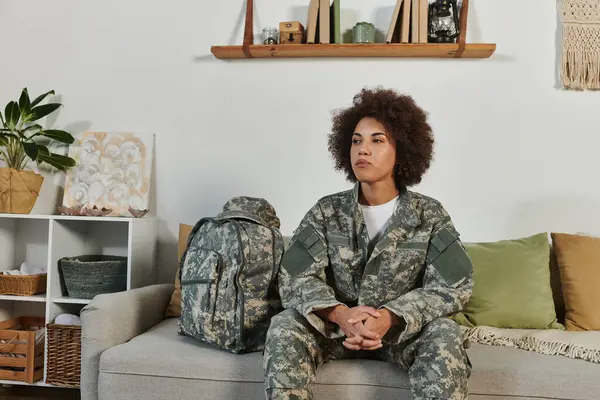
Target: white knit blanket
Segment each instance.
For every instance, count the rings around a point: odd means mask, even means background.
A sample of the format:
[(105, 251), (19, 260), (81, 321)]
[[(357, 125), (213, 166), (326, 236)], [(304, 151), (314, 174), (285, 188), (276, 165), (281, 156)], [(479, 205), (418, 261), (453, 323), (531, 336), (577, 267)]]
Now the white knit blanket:
[(483, 326), (479, 326), (474, 328), (462, 327), (464, 335), (472, 342), (490, 345), (512, 347), (548, 355), (564, 356), (575, 359), (580, 359), (600, 364), (600, 331), (566, 331), (554, 329), (542, 330), (504, 329)]
[(600, 89), (600, 0), (560, 0), (559, 7), (559, 13), (562, 24), (562, 57), (561, 80), (565, 88), (581, 90), (588, 89)]

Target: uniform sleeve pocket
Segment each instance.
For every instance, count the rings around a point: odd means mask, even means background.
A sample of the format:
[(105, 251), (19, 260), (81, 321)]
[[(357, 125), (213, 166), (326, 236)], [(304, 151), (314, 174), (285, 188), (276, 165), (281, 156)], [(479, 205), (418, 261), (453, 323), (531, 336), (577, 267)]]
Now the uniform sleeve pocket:
[(286, 270), (291, 276), (298, 276), (304, 272), (314, 263), (320, 261), (325, 254), (326, 245), (316, 231), (311, 226), (307, 226), (300, 231), (289, 247), (285, 252), (282, 259), (282, 268)]
[(458, 233), (454, 230), (448, 228), (444, 228), (432, 238), (428, 251), (427, 259), (447, 285), (452, 287), (458, 285), (472, 274), (472, 263), (467, 253), (460, 242)]

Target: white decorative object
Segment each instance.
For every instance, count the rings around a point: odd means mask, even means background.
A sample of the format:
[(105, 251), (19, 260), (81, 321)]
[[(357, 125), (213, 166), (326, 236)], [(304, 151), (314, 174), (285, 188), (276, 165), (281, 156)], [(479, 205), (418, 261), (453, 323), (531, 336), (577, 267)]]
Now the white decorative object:
[(63, 207), (75, 207), (82, 206), (89, 209), (94, 207), (112, 209), (111, 216), (131, 216), (128, 208), (141, 209), (148, 209), (150, 200), (151, 174), (153, 158), (154, 135), (143, 135), (132, 133), (87, 132), (75, 138), (76, 142), (69, 147), (69, 156), (76, 160), (77, 166), (67, 171), (63, 203)]
[(71, 314), (65, 313), (64, 313), (57, 316), (54, 321), (55, 324), (64, 325), (81, 325), (81, 320), (79, 316)]

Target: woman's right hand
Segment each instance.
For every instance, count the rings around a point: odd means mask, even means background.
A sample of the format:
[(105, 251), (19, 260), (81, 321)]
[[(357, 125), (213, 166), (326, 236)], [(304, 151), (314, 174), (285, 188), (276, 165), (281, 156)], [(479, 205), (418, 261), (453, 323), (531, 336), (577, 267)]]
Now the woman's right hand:
[[(380, 313), (372, 307), (366, 306), (359, 306), (351, 308), (344, 306), (335, 310), (331, 317), (332, 322), (336, 323), (348, 338), (353, 338), (359, 336), (363, 340), (359, 343), (350, 347), (344, 343), (345, 346), (353, 350), (358, 350), (364, 347), (372, 348), (377, 346), (380, 344), (381, 340), (378, 335), (365, 327), (364, 323), (369, 317), (380, 318)], [(353, 323), (349, 323), (348, 320), (353, 320)]]

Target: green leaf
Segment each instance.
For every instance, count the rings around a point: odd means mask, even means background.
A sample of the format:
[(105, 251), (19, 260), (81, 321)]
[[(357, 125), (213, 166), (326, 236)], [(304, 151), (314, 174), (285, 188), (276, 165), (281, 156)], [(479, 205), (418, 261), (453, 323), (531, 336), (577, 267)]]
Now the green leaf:
[(40, 156), (45, 155), (49, 155), (50, 153), (48, 148), (44, 145), (42, 145), (38, 144), (37, 146), (40, 154), (38, 155)]
[(50, 114), (58, 109), (61, 105), (60, 103), (51, 103), (43, 105), (31, 109), (32, 117), (28, 120), (31, 121), (35, 121), (44, 117)]
[(37, 161), (39, 165), (43, 162), (44, 162), (64, 172), (66, 168), (62, 165), (56, 162), (48, 155), (43, 154), (39, 154)]
[(31, 107), (30, 99), (26, 88), (24, 88), (20, 97), (19, 102), (19, 106), (22, 116), (26, 116), (29, 112)]
[(7, 125), (8, 125), (9, 129), (14, 129), (18, 122), (20, 117), (19, 107), (17, 103), (14, 101), (10, 101), (7, 105), (5, 109), (5, 113)]
[(32, 124), (34, 125), (29, 126), (22, 131), (25, 133), (32, 130), (37, 129), (37, 130), (41, 130), (43, 129), (41, 125), (37, 124)]
[(39, 96), (31, 103), (31, 107), (34, 107), (42, 101), (46, 96), (55, 94), (54, 90), (52, 90), (48, 92)]
[(50, 153), (50, 157), (60, 163), (66, 167), (72, 167), (76, 165), (76, 161), (72, 158), (55, 153)]
[(1, 111), (0, 113), (0, 121), (2, 122), (2, 126), (6, 126), (5, 121), (3, 117)]
[(6, 105), (5, 110), (6, 121), (5, 126), (9, 127), (10, 130), (10, 128), (8, 125), (10, 124), (12, 112), (12, 104), (13, 102), (11, 101)]
[(54, 153), (50, 153), (50, 155), (42, 154), (40, 152), (38, 159), (39, 161), (48, 163), (50, 165), (60, 170), (65, 171), (66, 169), (75, 165), (75, 160), (69, 157), (62, 156), (58, 154)]
[(74, 142), (74, 140), (73, 136), (69, 133), (65, 131), (61, 130), (44, 130), (38, 133), (49, 138), (65, 144), (70, 144)]
[(8, 140), (6, 136), (0, 134), (0, 146), (4, 146), (4, 147), (8, 146)]
[(23, 145), (24, 150), (28, 157), (34, 161), (38, 160), (39, 150), (37, 146), (34, 142), (24, 142)]

